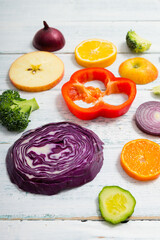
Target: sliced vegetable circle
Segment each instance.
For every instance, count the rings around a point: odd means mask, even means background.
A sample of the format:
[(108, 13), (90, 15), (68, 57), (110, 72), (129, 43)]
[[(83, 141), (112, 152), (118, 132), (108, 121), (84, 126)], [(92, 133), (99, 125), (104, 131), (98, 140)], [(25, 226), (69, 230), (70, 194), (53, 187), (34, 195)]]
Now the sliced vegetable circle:
[(135, 118), (136, 116), (136, 123), (139, 128), (144, 132), (152, 135), (156, 135), (159, 136), (160, 134), (160, 102), (156, 101), (148, 101), (150, 102), (146, 102), (140, 105), (137, 110), (136, 113)]
[(79, 186), (93, 180), (102, 167), (103, 161), (103, 143), (95, 133), (76, 124), (68, 122), (60, 122), (58, 123), (51, 123), (38, 128), (34, 130), (31, 130), (22, 135), (22, 137), (17, 140), (9, 150), (6, 158), (7, 168), (11, 181), (16, 184), (20, 188), (25, 191), (33, 193), (50, 195), (55, 194), (65, 189)]
[(9, 76), (12, 83), (15, 87), (21, 90), (31, 92), (37, 92), (47, 90), (55, 86), (59, 83), (63, 76), (64, 72), (64, 65), (62, 61), (62, 60), (52, 53), (47, 52), (43, 51), (38, 51), (29, 53), (23, 55), (13, 62), (13, 63), (10, 68), (9, 72)]
[(160, 173), (160, 145), (154, 142), (147, 139), (137, 139), (129, 142), (125, 144), (122, 150), (121, 155), (121, 165), (128, 175), (138, 180), (145, 181), (154, 179), (158, 177)]
[(113, 223), (111, 224), (116, 224), (126, 220), (129, 216), (131, 216), (134, 211), (135, 205), (136, 205), (136, 201), (135, 199), (129, 191), (122, 188), (118, 186), (105, 186), (99, 194), (99, 206), (102, 217), (107, 221)]

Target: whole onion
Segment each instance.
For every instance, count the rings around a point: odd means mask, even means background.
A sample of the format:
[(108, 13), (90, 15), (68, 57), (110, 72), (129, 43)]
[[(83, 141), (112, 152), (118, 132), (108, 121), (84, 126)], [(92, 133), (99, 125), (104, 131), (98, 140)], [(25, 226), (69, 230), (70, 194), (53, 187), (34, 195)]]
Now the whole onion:
[(44, 28), (39, 30), (35, 35), (33, 39), (33, 46), (39, 50), (52, 52), (55, 51), (59, 50), (64, 47), (65, 43), (65, 40), (63, 35), (59, 30), (48, 26), (48, 24), (44, 21), (43, 20)]
[(95, 133), (76, 124), (68, 122), (60, 122), (58, 123), (51, 123), (25, 133), (11, 147), (8, 151), (6, 159), (7, 170), (10, 178), (13, 183), (17, 184), (18, 187), (25, 191), (33, 193), (50, 195), (58, 193), (62, 190), (79, 186), (93, 180), (101, 168), (103, 163), (103, 143)]
[(158, 101), (149, 101), (144, 103), (139, 106), (136, 112), (135, 119), (136, 117), (136, 123), (139, 128), (144, 132), (153, 135), (160, 136), (160, 102)]

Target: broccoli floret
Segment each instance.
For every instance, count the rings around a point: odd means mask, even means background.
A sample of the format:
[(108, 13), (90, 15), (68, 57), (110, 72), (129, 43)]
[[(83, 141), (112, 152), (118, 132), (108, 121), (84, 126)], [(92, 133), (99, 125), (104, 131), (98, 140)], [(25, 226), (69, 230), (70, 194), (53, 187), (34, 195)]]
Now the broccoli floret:
[(134, 31), (130, 30), (130, 32), (129, 30), (126, 36), (126, 42), (129, 48), (133, 51), (137, 53), (140, 53), (145, 51), (149, 49), (151, 45), (151, 42), (142, 38)]
[(35, 99), (35, 98), (29, 100), (23, 99), (20, 96), (19, 92), (12, 90), (5, 90), (0, 97), (0, 123), (4, 126), (10, 131), (21, 131), (25, 129), (30, 121), (29, 119), (28, 119), (32, 111), (33, 111), (39, 108), (39, 107)]

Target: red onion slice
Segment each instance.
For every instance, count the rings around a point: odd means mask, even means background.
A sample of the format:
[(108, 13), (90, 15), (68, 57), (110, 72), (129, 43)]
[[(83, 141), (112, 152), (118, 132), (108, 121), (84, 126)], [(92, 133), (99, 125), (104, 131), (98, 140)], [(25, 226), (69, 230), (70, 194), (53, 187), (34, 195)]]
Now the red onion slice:
[(68, 122), (60, 122), (58, 123), (51, 123), (25, 133), (15, 142), (8, 151), (6, 159), (7, 168), (10, 180), (23, 190), (28, 192), (49, 195), (55, 194), (65, 189), (80, 186), (94, 179), (102, 167), (103, 161), (103, 143), (95, 133), (76, 124)]
[(156, 101), (149, 101), (140, 105), (137, 110), (136, 113), (135, 118), (136, 116), (136, 123), (139, 128), (144, 132), (148, 134), (155, 135), (155, 136), (159, 136), (160, 134), (160, 102)]

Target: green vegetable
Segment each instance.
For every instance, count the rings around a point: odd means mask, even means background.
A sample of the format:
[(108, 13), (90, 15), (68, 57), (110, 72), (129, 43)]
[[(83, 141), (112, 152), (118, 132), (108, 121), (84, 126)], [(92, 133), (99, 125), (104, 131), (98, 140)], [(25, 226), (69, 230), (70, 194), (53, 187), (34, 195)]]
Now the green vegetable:
[(28, 119), (32, 111), (33, 111), (39, 108), (39, 107), (35, 99), (36, 98), (34, 98), (30, 100), (22, 99), (20, 96), (19, 92), (12, 90), (5, 90), (0, 97), (0, 123), (4, 126), (10, 131), (21, 131), (25, 129), (30, 121), (29, 119)]
[(152, 89), (152, 90), (154, 94), (159, 95), (160, 95), (160, 85), (157, 86)]
[(129, 48), (133, 51), (137, 53), (140, 53), (145, 51), (149, 49), (151, 45), (151, 42), (147, 40), (142, 38), (134, 31), (131, 30), (127, 32), (126, 38), (126, 42)]
[(131, 216), (134, 211), (134, 209), (136, 202), (135, 198), (134, 198), (130, 192), (120, 187), (116, 186), (105, 186), (99, 194), (99, 207), (102, 217), (107, 221), (113, 224), (116, 224), (126, 220), (129, 216)]

